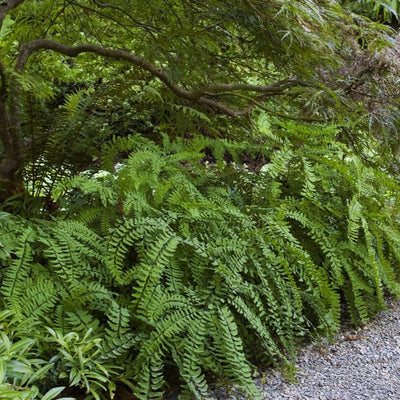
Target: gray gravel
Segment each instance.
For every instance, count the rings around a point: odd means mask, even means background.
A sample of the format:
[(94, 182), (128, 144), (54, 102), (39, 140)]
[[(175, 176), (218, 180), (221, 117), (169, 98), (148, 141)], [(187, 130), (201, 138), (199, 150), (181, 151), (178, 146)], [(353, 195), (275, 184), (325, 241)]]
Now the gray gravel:
[[(389, 400), (400, 399), (400, 302), (389, 302), (387, 311), (379, 313), (374, 321), (355, 331), (345, 331), (341, 333), (330, 343), (324, 340), (318, 344), (311, 344), (300, 350), (296, 364), (296, 374), (294, 382), (289, 380), (277, 369), (269, 370), (257, 382), (265, 400), (272, 399), (311, 400), (356, 400), (360, 399), (383, 400)], [(214, 399), (223, 400), (244, 399), (240, 396), (236, 397), (218, 389), (214, 394)]]

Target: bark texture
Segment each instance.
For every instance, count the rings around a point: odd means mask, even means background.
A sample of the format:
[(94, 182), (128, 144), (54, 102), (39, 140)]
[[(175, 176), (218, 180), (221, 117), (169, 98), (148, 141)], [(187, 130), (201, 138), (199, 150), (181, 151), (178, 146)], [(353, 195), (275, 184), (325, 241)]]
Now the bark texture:
[[(0, 202), (13, 195), (24, 191), (22, 184), (16, 175), (22, 165), (21, 142), (19, 127), (17, 89), (10, 96), (7, 76), (3, 62), (0, 60), (0, 76), (1, 80), (0, 93), (0, 138), (3, 149), (3, 154), (0, 163)], [(21, 4), (26, 0), (9, 0), (1, 3), (0, 8), (0, 29), (8, 12)], [(11, 108), (8, 108), (10, 101), (11, 96)], [(10, 109), (12, 114), (10, 117)]]

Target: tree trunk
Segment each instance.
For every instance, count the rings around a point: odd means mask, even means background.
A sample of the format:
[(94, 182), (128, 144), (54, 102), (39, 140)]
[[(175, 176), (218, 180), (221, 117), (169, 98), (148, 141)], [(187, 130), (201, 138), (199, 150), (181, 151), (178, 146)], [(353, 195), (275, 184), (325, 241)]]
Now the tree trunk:
[(19, 172), (22, 166), (23, 159), (22, 159), (19, 129), (18, 101), (16, 93), (13, 92), (11, 109), (13, 114), (11, 118), (10, 117), (7, 105), (8, 95), (8, 89), (7, 82), (3, 65), (0, 62), (0, 75), (2, 79), (2, 83), (0, 89), (0, 138), (2, 145), (2, 159), (0, 162), (0, 202), (13, 195), (24, 191)]
[[(0, 204), (6, 199), (12, 195), (24, 192), (20, 173), (23, 162), (21, 150), (21, 141), (19, 123), (19, 115), (18, 90), (17, 86), (13, 91), (10, 104), (11, 118), (7, 105), (8, 101), (9, 89), (6, 71), (3, 63), (0, 59), (0, 77), (1, 81), (0, 90), (0, 141), (2, 146), (0, 146), (0, 154), (2, 158), (0, 162)], [(25, 2), (25, 0), (9, 0), (7, 1), (2, 1), (0, 5), (0, 31), (7, 13)]]

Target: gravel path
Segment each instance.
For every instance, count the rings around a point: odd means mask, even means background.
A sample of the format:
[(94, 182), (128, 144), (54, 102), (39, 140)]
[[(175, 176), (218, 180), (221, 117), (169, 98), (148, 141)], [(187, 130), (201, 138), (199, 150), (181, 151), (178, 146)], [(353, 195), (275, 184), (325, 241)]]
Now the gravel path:
[[(293, 384), (285, 378), (279, 370), (272, 370), (265, 373), (262, 379), (258, 379), (257, 383), (263, 394), (264, 399), (316, 400), (357, 400), (361, 399), (378, 400), (400, 400), (400, 302), (393, 302), (388, 304), (388, 310), (378, 314), (376, 319), (357, 331), (345, 331), (336, 338), (333, 344), (324, 340), (318, 345), (312, 344), (300, 350), (296, 365), (296, 380)], [(223, 400), (244, 399), (240, 396), (234, 397), (221, 390), (217, 390), (214, 395), (215, 399)]]

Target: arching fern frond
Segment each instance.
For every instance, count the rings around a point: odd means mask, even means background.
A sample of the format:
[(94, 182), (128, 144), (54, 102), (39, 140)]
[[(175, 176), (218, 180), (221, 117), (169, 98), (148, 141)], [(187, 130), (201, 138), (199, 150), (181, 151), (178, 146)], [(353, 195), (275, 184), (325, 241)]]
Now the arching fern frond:
[(9, 305), (13, 308), (18, 305), (19, 298), (24, 290), (24, 280), (27, 279), (33, 265), (33, 257), (31, 244), (34, 239), (34, 231), (30, 228), (26, 228), (21, 234), (20, 238), (17, 240), (15, 253), (14, 254), (14, 258), (11, 264), (6, 270), (1, 289), (4, 297)]
[(244, 356), (244, 351), (243, 346), (235, 320), (230, 310), (226, 307), (220, 307), (218, 318), (219, 335), (215, 338), (219, 345), (223, 349), (226, 365), (226, 374), (231, 377), (247, 395), (254, 399), (261, 399), (259, 392), (254, 383), (252, 377), (251, 368), (248, 362)]

